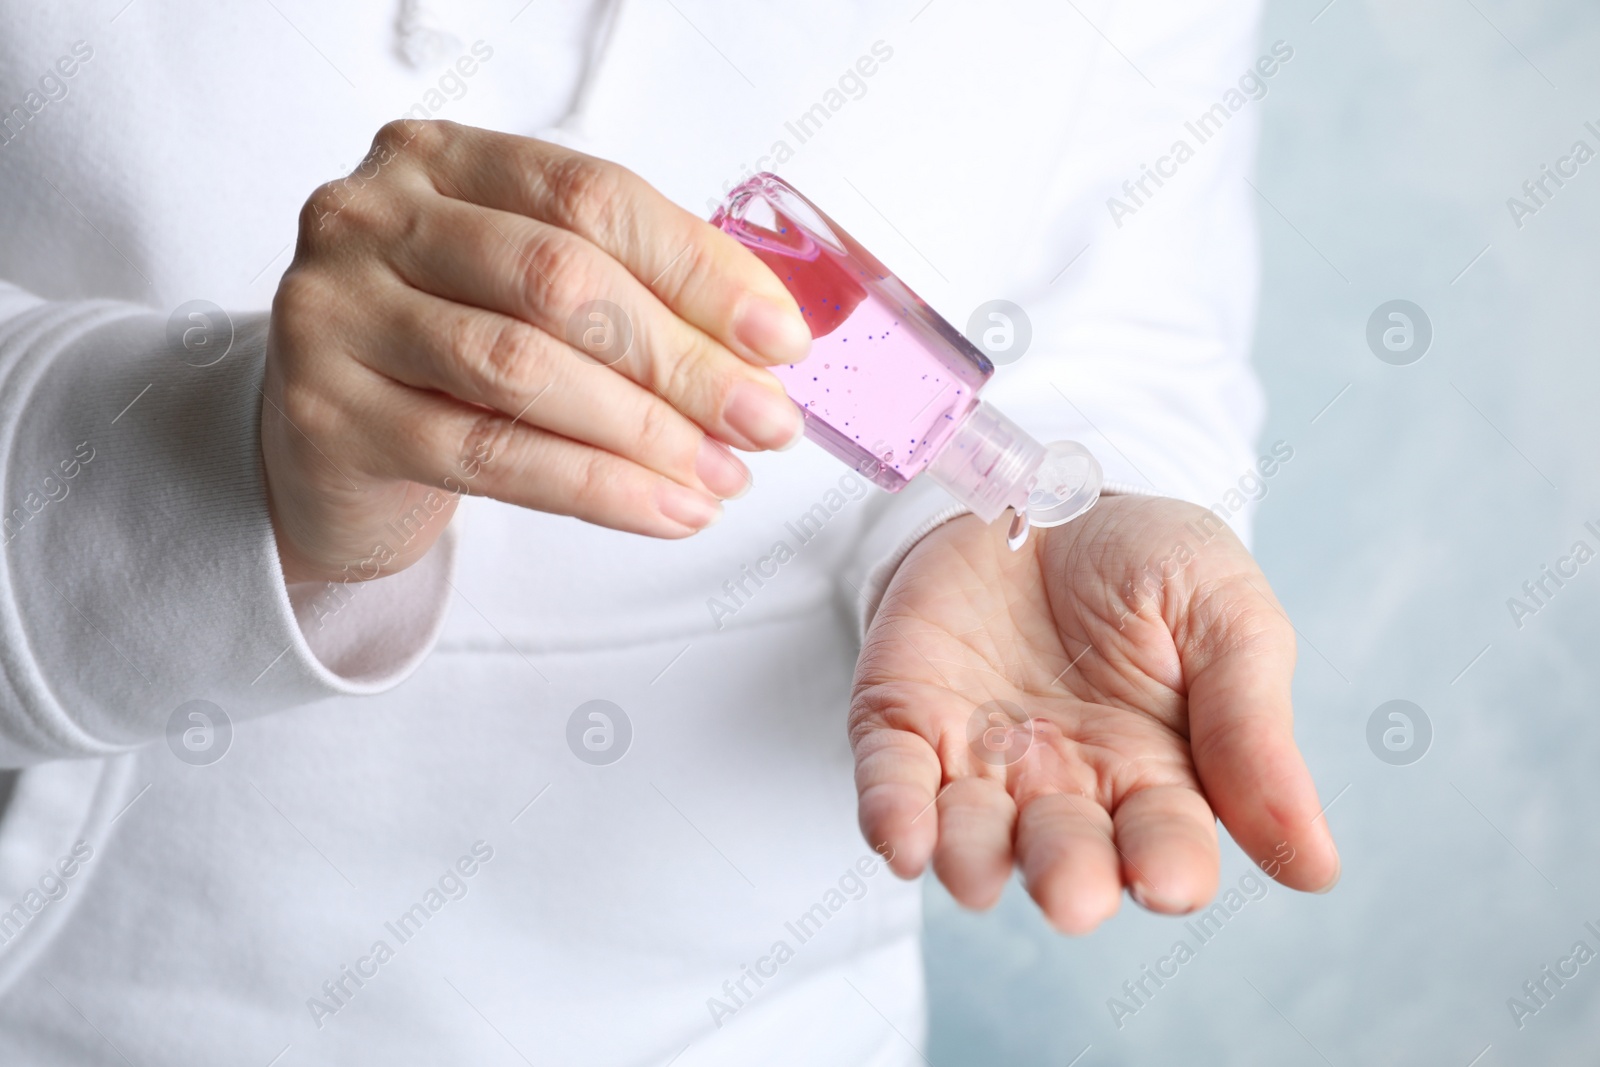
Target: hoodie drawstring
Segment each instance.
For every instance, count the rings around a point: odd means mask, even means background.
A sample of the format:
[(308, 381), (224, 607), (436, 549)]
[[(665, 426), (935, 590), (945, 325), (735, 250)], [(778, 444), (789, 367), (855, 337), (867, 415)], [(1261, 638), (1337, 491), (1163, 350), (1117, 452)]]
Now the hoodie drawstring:
[[(415, 69), (427, 69), (447, 61), (464, 49), (461, 40), (420, 0), (400, 0), (395, 22), (397, 52), (407, 65)], [(593, 13), (579, 77), (564, 115), (556, 124), (557, 128), (581, 134), (583, 117), (595, 79), (610, 44), (623, 0), (600, 0)]]
[(444, 61), (463, 49), (462, 41), (442, 24), (438, 18), (418, 0), (401, 0), (396, 20), (396, 47), (402, 59), (414, 69), (430, 67)]

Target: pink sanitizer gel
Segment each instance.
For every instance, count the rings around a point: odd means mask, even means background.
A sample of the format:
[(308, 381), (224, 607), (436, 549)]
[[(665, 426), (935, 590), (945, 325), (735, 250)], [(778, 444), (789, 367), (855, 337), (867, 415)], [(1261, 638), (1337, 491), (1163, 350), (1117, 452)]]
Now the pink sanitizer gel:
[(1102, 477), (1099, 464), (1083, 446), (1067, 441), (1045, 447), (977, 395), (995, 371), (987, 357), (805, 197), (775, 175), (762, 172), (732, 190), (710, 221), (744, 244), (775, 272), (799, 304), (814, 337), (810, 356), (801, 363), (773, 368), (788, 394), (803, 411), (806, 436), (889, 492), (897, 492), (923, 472), (987, 523), (1012, 509), (1011, 542), (1020, 547), (1029, 526), (1058, 526), (1088, 511), (1098, 499)]

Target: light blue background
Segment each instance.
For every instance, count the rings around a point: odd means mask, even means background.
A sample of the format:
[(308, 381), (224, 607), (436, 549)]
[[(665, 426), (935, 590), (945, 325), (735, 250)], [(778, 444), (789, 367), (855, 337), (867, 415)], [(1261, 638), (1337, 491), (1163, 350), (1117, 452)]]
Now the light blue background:
[[(1169, 948), (1182, 925), (1131, 906), (1090, 938), (1054, 936), (1016, 885), (990, 915), (967, 915), (930, 881), (927, 937), (933, 1065), (1136, 1064), (1452, 1064), (1571, 1064), (1595, 1062), (1600, 1014), (1600, 959), (1588, 965), (1519, 1031), (1505, 1002), (1543, 966), (1565, 955), (1600, 913), (1600, 723), (1594, 676), (1600, 649), (1600, 559), (1589, 564), (1519, 631), (1505, 602), (1580, 539), (1600, 548), (1583, 523), (1600, 518), (1597, 322), (1600, 318), (1600, 159), (1589, 165), (1519, 232), (1505, 201), (1580, 138), (1600, 149), (1584, 120), (1600, 121), (1600, 6), (1575, 0), (1336, 0), (1270, 3), (1263, 40), (1288, 39), (1297, 55), (1266, 98), (1259, 181), (1265, 276), (1255, 358), (1271, 399), (1265, 442), (1289, 441), (1296, 457), (1271, 484), (1257, 521), (1257, 554), (1301, 634), (1296, 726), (1343, 853), (1343, 883), (1326, 898), (1277, 889), (1246, 908), (1118, 1032), (1106, 1000)], [(1406, 368), (1383, 364), (1365, 346), (1366, 319), (1380, 303), (1412, 299), (1430, 315), (1436, 335), (1426, 358)], [(1432, 749), (1414, 766), (1386, 766), (1367, 748), (1365, 725), (1374, 708), (1393, 697), (1417, 702), (1434, 723)], [(1239, 851), (1225, 842), (1224, 886), (1250, 870)]]

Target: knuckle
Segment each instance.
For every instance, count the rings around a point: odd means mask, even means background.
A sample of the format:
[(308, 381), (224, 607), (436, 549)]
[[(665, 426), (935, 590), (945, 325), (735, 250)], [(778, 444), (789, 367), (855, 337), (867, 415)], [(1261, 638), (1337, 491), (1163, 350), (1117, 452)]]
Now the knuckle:
[(518, 320), (506, 320), (492, 330), (492, 335), (485, 340), (479, 335), (470, 340), (471, 346), (461, 357), (477, 380), (478, 385), (485, 395), (518, 402), (530, 383), (529, 370), (535, 361), (539, 346), (538, 333), (534, 328)]
[(708, 279), (720, 279), (727, 276), (726, 264), (719, 261), (714, 250), (707, 242), (700, 231), (696, 230), (691, 234), (686, 247), (664, 249), (669, 261), (668, 267), (652, 284), (652, 288), (665, 303), (678, 308), (696, 284)]
[(297, 320), (313, 304), (319, 299), (320, 287), (314, 276), (301, 266), (293, 264), (281, 277), (272, 302), (273, 325)]
[(695, 385), (694, 368), (702, 362), (691, 349), (674, 350), (669, 355), (656, 348), (645, 366), (650, 390), (680, 407), (689, 405)]
[(625, 169), (615, 164), (579, 154), (570, 154), (548, 163), (544, 175), (553, 210), (564, 225), (585, 234), (605, 233), (610, 231), (630, 175)]
[(327, 253), (352, 238), (355, 234), (377, 230), (388, 222), (389, 214), (383, 204), (384, 199), (373, 187), (375, 183), (357, 174), (325, 183), (313, 191), (302, 209), (299, 220), (299, 231), (302, 249), (313, 254)]
[(660, 347), (654, 350), (648, 369), (652, 391), (671, 400), (674, 405), (685, 410), (720, 410), (720, 406), (711, 403), (713, 393), (725, 393), (732, 388), (732, 382), (713, 378), (711, 374), (714, 358), (711, 343), (702, 336), (698, 336), (683, 346), (668, 346), (672, 355), (662, 355)]
[(298, 375), (286, 378), (278, 403), (283, 416), (295, 430), (313, 442), (326, 442), (331, 440), (341, 422), (337, 400), (326, 392), (315, 376)]
[(461, 434), (441, 446), (440, 457), (449, 456), (452, 470), (473, 469), (488, 483), (487, 475), (496, 459), (509, 449), (516, 431), (516, 425), (504, 415), (486, 412), (473, 420)]
[(617, 485), (615, 466), (608, 453), (591, 448), (582, 449), (574, 470), (572, 491), (576, 500), (587, 502), (592, 505), (609, 497), (614, 491)]
[(271, 330), (274, 336), (274, 348), (292, 354), (302, 353), (314, 347), (317, 332), (326, 326), (332, 310), (326, 297), (324, 284), (315, 274), (301, 266), (291, 266), (281, 279), (272, 301)]
[(521, 250), (523, 267), (521, 280), (524, 297), (530, 308), (544, 308), (559, 318), (595, 296), (598, 291), (595, 269), (584, 254), (581, 243), (560, 231), (550, 230), (526, 241)]
[[(636, 429), (635, 444), (645, 456), (675, 455), (684, 451), (674, 443), (681, 425), (672, 409), (665, 404), (651, 398), (642, 404), (635, 421)], [(692, 446), (687, 453), (687, 468), (692, 471), (694, 467), (695, 455)]]
[(399, 118), (388, 121), (378, 129), (373, 142), (373, 150), (391, 158), (405, 153), (421, 157), (430, 156), (442, 147), (446, 134), (444, 123), (433, 120)]
[(277, 403), (281, 414), (294, 428), (312, 440), (323, 441), (335, 435), (339, 426), (337, 398), (328, 384), (328, 360), (307, 337), (304, 329), (275, 321), (271, 327), (275, 334), (272, 356), (282, 383), (282, 393)]
[(332, 228), (338, 224), (349, 201), (343, 180), (334, 180), (317, 187), (306, 200), (299, 217), (299, 232), (303, 244), (314, 251), (326, 245)]
[(347, 403), (338, 364), (348, 357), (328, 339), (338, 331), (332, 324), (339, 313), (339, 301), (331, 296), (332, 289), (317, 273), (295, 266), (286, 273), (273, 298), (268, 337), (267, 359), (281, 384), (276, 411), (296, 431), (312, 441), (325, 443), (348, 435)]
[(385, 218), (385, 197), (378, 191), (392, 182), (385, 182), (385, 168), (402, 157), (429, 158), (442, 151), (451, 136), (445, 127), (453, 124), (432, 120), (396, 119), (384, 124), (374, 136), (371, 148), (358, 166), (347, 176), (327, 182), (315, 189), (303, 206), (299, 220), (300, 237), (307, 246), (317, 248), (350, 231), (370, 228)]

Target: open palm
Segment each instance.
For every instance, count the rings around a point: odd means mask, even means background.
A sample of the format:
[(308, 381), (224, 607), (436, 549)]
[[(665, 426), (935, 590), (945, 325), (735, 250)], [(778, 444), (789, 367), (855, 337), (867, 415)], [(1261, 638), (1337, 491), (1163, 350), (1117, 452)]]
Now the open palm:
[(1215, 894), (1218, 876), (1217, 817), (1263, 870), (1292, 888), (1321, 891), (1336, 881), (1340, 864), (1310, 776), (1293, 740), (1290, 690), (1295, 654), (1294, 632), (1249, 553), (1210, 513), (1184, 503), (1157, 498), (1109, 497), (1081, 520), (1036, 535), (1020, 553), (1008, 551), (1001, 532), (967, 516), (942, 525), (918, 543), (898, 569), (869, 627), (856, 675), (851, 721), (862, 829), (903, 877), (918, 874), (929, 862), (957, 900), (973, 908), (995, 903), (1015, 863), (1047, 918), (1063, 932), (1086, 933), (1117, 910), (1124, 884), (1143, 906), (1166, 914), (1192, 911)]

